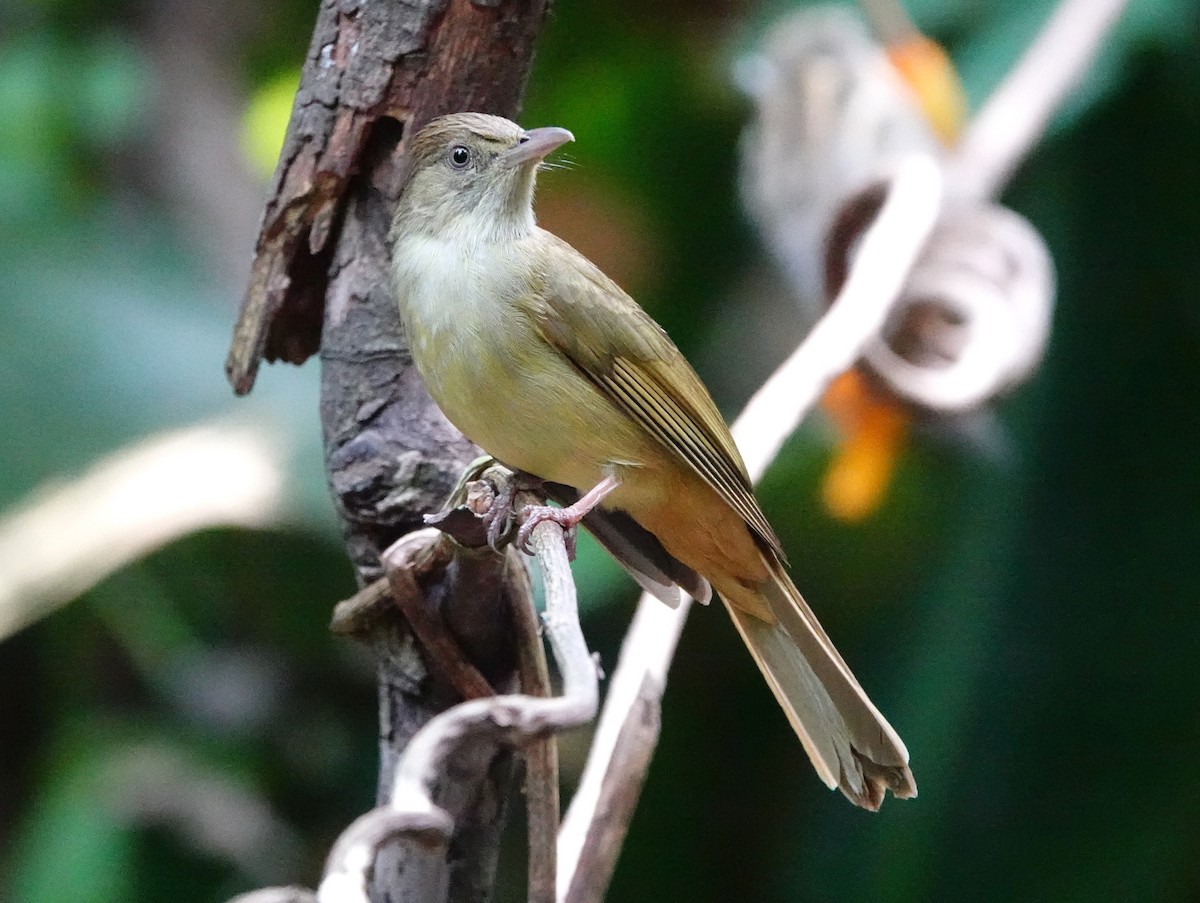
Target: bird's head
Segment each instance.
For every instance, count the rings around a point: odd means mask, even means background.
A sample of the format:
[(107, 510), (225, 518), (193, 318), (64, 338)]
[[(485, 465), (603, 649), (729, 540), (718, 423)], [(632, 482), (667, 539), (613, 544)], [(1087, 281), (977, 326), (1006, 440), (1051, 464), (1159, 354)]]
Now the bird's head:
[(506, 118), (478, 113), (457, 113), (435, 119), (417, 133), (409, 147), (413, 169), (396, 214), (395, 231), (415, 229), (446, 235), (461, 231), (479, 238), (497, 238), (529, 231), (534, 223), (532, 204), (536, 170), (545, 156), (574, 137), (568, 130), (553, 127), (525, 130)]

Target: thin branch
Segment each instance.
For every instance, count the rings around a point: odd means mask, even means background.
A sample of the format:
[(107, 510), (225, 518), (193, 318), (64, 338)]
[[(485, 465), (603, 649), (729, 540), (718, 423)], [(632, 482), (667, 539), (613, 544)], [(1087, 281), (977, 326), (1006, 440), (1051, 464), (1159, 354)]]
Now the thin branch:
[(461, 746), (484, 739), (521, 746), (551, 733), (586, 723), (594, 717), (598, 706), (598, 676), (579, 625), (577, 601), (562, 529), (551, 521), (544, 521), (532, 531), (531, 546), (542, 570), (546, 602), (543, 624), (564, 684), (561, 697), (539, 698), (522, 695), (503, 695), (463, 702), (436, 716), (412, 738), (398, 762), (388, 805), (376, 809), (355, 821), (334, 845), (318, 895), (321, 903), (367, 903), (369, 874), (380, 846), (402, 835), (430, 848), (448, 845), (454, 827), (449, 815), (433, 802), (434, 785), (444, 776), (448, 760)]
[(903, 4), (900, 0), (859, 0), (859, 4), (871, 25), (872, 30), (880, 42), (886, 44), (898, 43), (910, 39), (918, 33), (914, 24)]
[[(525, 786), (528, 833), (528, 903), (555, 903), (557, 836), (560, 821), (559, 768), (557, 745), (555, 736), (546, 736), (530, 743), (525, 750), (526, 773)], [(521, 689), (526, 695), (547, 698), (553, 694), (528, 573), (519, 555), (510, 549), (507, 562), (506, 587), (515, 624)]]
[(404, 536), (384, 552), (383, 559), (392, 596), (426, 653), (426, 661), (443, 676), (464, 700), (484, 698), (495, 695), (495, 691), (478, 669), (466, 658), (459, 644), (438, 617), (429, 610), (429, 604), (418, 583), (416, 571), (417, 558), (428, 546), (452, 542), (433, 528)]
[(1088, 71), (1105, 38), (1125, 8), (1129, 0), (1062, 0), (1034, 41), (981, 108), (947, 161), (947, 179), (952, 195), (983, 199), (997, 194), (1046, 129), (1053, 114)]
[(367, 633), (383, 615), (392, 602), (392, 592), (387, 577), (379, 579), (368, 585), (350, 598), (337, 603), (331, 618), (330, 631), (336, 634), (348, 636)]
[(940, 169), (933, 159), (924, 155), (910, 157), (899, 165), (886, 200), (876, 220), (863, 237), (860, 251), (835, 301), (796, 350), (749, 400), (731, 428), (752, 479), (758, 481), (807, 412), (812, 409), (836, 377), (852, 367), (882, 328), (892, 306), (934, 226), (941, 208), (942, 180)]
[(318, 903), (316, 895), (309, 889), (297, 886), (265, 888), (239, 895), (229, 900), (228, 903)]
[(104, 751), (89, 772), (95, 793), (113, 822), (134, 829), (164, 828), (184, 845), (211, 860), (228, 862), (252, 882), (295, 871), (306, 849), (297, 833), (254, 789), (202, 760), (166, 743), (146, 741), (122, 745)]
[(350, 636), (368, 634), (394, 606), (399, 608), (411, 630), (427, 653), (430, 666), (464, 699), (475, 699), (495, 695), (495, 691), (476, 667), (464, 654), (458, 642), (438, 616), (430, 611), (430, 603), (418, 582), (438, 564), (443, 570), (452, 556), (451, 541), (433, 527), (405, 535), (385, 551), (383, 558), (387, 576), (375, 581), (335, 607), (330, 626), (332, 632)]
[(601, 903), (605, 895), (649, 770), (650, 762), (660, 734), (660, 705), (664, 686), (646, 673), (627, 717), (621, 727), (614, 746), (613, 758), (600, 788), (594, 817), (572, 879), (565, 895), (565, 903)]
[[(877, 220), (867, 232), (844, 287), (833, 305), (796, 351), (755, 394), (732, 427), (752, 478), (758, 480), (785, 440), (835, 377), (850, 367), (877, 334), (936, 221), (940, 209), (942, 181), (939, 168), (930, 157), (916, 156), (901, 163)], [(613, 784), (628, 778), (627, 771), (615, 762), (621, 742), (630, 736), (626, 725), (643, 718), (649, 691), (657, 705), (691, 599), (672, 610), (648, 594), (643, 596), (628, 632), (580, 785), (564, 820), (559, 839), (559, 900), (574, 902), (601, 898), (620, 846), (608, 845), (610, 862), (593, 854), (600, 834), (613, 831), (612, 818), (598, 819), (602, 799), (614, 795)], [(640, 733), (641, 752), (620, 751), (623, 757), (647, 763), (658, 733)], [(627, 806), (626, 819), (632, 815), (633, 805)]]

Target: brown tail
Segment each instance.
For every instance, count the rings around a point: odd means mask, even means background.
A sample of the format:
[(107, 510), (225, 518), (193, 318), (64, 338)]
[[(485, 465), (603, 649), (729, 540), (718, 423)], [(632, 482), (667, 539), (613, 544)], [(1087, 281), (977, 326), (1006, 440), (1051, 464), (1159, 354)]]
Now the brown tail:
[(837, 787), (856, 805), (877, 811), (888, 789), (898, 798), (915, 798), (917, 790), (903, 742), (867, 697), (783, 568), (767, 554), (771, 577), (751, 590), (739, 586), (721, 594), (738, 630), (804, 746), (822, 780), (831, 788)]

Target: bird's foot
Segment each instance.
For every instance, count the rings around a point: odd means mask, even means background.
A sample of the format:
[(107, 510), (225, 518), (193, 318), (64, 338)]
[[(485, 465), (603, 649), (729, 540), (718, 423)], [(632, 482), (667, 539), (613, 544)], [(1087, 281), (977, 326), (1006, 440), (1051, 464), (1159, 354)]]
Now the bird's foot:
[(542, 522), (553, 521), (563, 528), (566, 551), (570, 560), (574, 560), (576, 528), (579, 522), (619, 485), (618, 479), (609, 475), (573, 504), (562, 508), (540, 505), (529, 505), (523, 508), (519, 514), (519, 518), (522, 522), (517, 535), (517, 547), (527, 554), (533, 554), (529, 544), (529, 540), (534, 529)]
[(492, 496), (489, 507), (482, 515), (485, 526), (488, 546), (495, 552), (499, 552), (502, 541), (508, 536), (516, 521), (518, 512), (514, 509), (516, 497), (520, 492), (537, 491), (541, 489), (542, 481), (536, 477), (522, 472), (514, 472), (509, 476)]

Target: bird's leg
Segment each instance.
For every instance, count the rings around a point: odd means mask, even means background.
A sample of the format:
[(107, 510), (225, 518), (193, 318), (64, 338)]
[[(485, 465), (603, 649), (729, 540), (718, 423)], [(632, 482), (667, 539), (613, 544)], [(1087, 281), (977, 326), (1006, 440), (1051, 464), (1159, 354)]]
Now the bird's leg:
[(575, 528), (579, 522), (619, 485), (617, 478), (611, 475), (606, 477), (573, 504), (562, 508), (540, 505), (528, 505), (522, 509), (519, 516), (523, 522), (518, 532), (517, 547), (527, 554), (532, 554), (528, 545), (529, 538), (534, 528), (543, 521), (551, 520), (563, 527), (569, 557), (573, 560), (575, 549)]
[(537, 493), (541, 488), (543, 481), (533, 475), (520, 471), (515, 471), (504, 480), (491, 500), (490, 506), (482, 516), (486, 529), (487, 542), (491, 549), (498, 552), (502, 540), (508, 535), (516, 520), (515, 501), (517, 494), (524, 491)]

